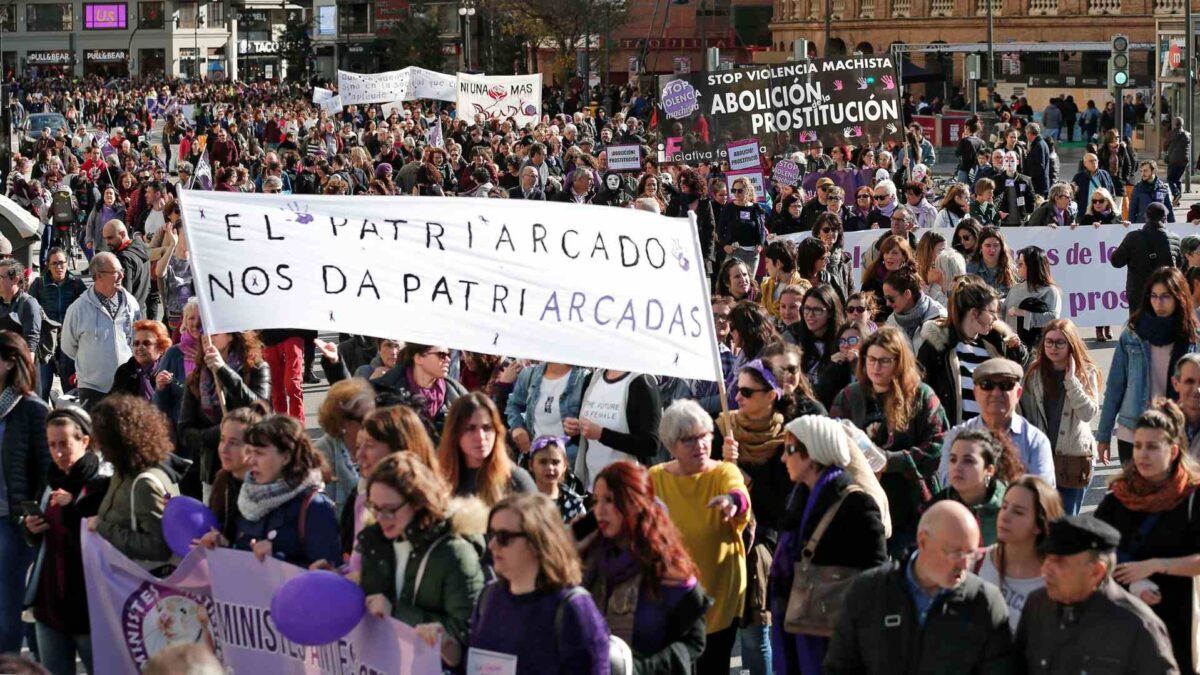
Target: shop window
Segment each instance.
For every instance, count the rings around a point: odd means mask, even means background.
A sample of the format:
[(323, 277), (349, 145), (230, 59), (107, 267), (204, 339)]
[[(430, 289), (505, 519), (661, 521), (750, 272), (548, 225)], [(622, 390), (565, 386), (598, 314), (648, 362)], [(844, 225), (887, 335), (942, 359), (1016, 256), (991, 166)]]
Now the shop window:
[(318, 12), (317, 19), (317, 35), (327, 37), (337, 35), (337, 6), (321, 6), (317, 8)]
[(366, 4), (341, 5), (340, 24), (340, 34), (363, 34), (371, 32), (370, 23), (371, 13), (370, 6)]
[(31, 32), (70, 31), (74, 29), (72, 9), (72, 4), (31, 4), (26, 6), (26, 31)]
[(17, 13), (15, 4), (8, 4), (10, 5), (0, 6), (0, 32), (15, 32), (17, 29)]
[(164, 2), (139, 2), (138, 7), (139, 16), (138, 19), (138, 26), (142, 29), (161, 29), (165, 28), (165, 15)]
[(108, 3), (104, 4), (84, 4), (84, 30), (124, 30), (128, 28), (127, 7), (126, 3)]

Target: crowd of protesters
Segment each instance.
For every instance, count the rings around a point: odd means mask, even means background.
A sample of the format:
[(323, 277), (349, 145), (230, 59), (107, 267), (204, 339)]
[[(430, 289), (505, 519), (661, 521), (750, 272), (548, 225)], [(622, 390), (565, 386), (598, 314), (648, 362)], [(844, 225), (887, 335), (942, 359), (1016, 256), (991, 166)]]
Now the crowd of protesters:
[[(31, 274), (0, 241), (0, 380), (0, 653), (30, 652), (53, 675), (93, 667), (79, 530), (93, 530), (152, 573), (165, 576), (179, 562), (161, 531), (165, 502), (178, 494), (203, 499), (219, 521), (195, 546), (236, 548), (308, 568), (338, 570), (363, 586), (368, 614), (407, 623), (441, 653), (446, 672), (462, 672), (472, 648), (515, 655), (517, 673), (610, 673), (628, 658), (635, 673), (727, 674), (735, 652), (749, 673), (1046, 672), (1196, 673), (1199, 665), (1193, 580), (1200, 572), (1200, 354), (1200, 239), (1168, 233), (1176, 191), (1110, 127), (1069, 178), (1051, 134), (999, 100), (1000, 126), (968, 120), (952, 182), (935, 186), (933, 147), (913, 124), (900, 144), (798, 150), (802, 183), (771, 185), (765, 204), (747, 179), (726, 182), (722, 162), (693, 167), (656, 160), (653, 100), (628, 87), (593, 112), (549, 90), (542, 122), (519, 129), (511, 120), (462, 119), (448, 103), (352, 106), (330, 116), (309, 102), (310, 88), (284, 84), (103, 83), (41, 80), (16, 83), (16, 113), (62, 112), (70, 127), (38, 139), (30, 156), (18, 157), (5, 192), (47, 227), (37, 271)], [(476, 354), (387, 335), (322, 340), (303, 330), (208, 333), (199, 314), (176, 193), (182, 188), (231, 192), (500, 198), (630, 207), (676, 217), (695, 214), (712, 287), (712, 308), (725, 382), (715, 383)], [(1125, 226), (1139, 221), (1110, 258), (1126, 272), (1130, 311), (1105, 379), (1063, 304), (1043, 248), (1008, 249), (1006, 226)], [(1122, 468), (1094, 515), (1080, 515), (1095, 465), (1119, 459)], [(305, 429), (304, 386), (319, 382), (317, 365), (331, 386), (320, 406), (318, 440)], [(605, 148), (630, 143), (646, 146), (641, 171), (610, 171)], [(881, 231), (856, 275), (843, 236), (867, 228)]]

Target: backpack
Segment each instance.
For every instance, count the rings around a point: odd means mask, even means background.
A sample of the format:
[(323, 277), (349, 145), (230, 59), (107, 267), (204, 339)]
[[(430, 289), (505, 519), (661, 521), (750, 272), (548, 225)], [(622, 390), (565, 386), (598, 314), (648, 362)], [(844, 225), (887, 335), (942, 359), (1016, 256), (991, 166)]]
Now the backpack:
[[(631, 648), (622, 639), (609, 635), (609, 670), (612, 675), (633, 675), (633, 660)], [(561, 646), (563, 642), (563, 625), (567, 607), (574, 598), (583, 595), (590, 596), (589, 592), (583, 587), (577, 586), (567, 590), (563, 597), (559, 601), (556, 609), (554, 625), (554, 638), (556, 646)], [(476, 619), (482, 618), (485, 613), (487, 598), (496, 584), (492, 583), (484, 587), (480, 595), (476, 611)]]
[(53, 222), (57, 226), (65, 226), (74, 222), (75, 218), (75, 210), (72, 197), (71, 192), (67, 190), (55, 190), (51, 202), (51, 210)]

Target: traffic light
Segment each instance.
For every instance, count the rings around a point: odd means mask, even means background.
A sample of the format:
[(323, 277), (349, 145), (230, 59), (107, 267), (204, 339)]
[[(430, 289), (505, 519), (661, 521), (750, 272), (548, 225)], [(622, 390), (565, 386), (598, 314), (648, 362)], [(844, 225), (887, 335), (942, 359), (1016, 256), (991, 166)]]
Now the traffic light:
[(1115, 34), (1111, 40), (1111, 54), (1109, 62), (1109, 87), (1124, 87), (1130, 83), (1130, 63), (1128, 51), (1129, 45), (1128, 38), (1121, 34)]

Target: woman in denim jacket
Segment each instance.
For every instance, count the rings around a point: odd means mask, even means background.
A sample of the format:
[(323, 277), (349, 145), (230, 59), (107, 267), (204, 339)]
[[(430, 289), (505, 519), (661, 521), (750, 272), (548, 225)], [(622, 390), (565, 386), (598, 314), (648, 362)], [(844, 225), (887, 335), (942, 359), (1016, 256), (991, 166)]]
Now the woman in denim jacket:
[[(505, 407), (504, 414), (515, 445), (522, 454), (528, 452), (532, 439), (543, 435), (566, 436), (571, 437), (567, 447), (569, 466), (573, 464), (578, 450), (579, 418), (583, 393), (583, 383), (588, 369), (557, 363), (541, 363), (520, 373)], [(558, 392), (556, 409), (556, 402), (549, 392)], [(543, 388), (549, 390), (546, 396), (541, 395)], [(554, 419), (555, 412), (559, 418)]]
[(1122, 464), (1132, 461), (1133, 432), (1138, 417), (1155, 397), (1166, 396), (1177, 400), (1177, 395), (1169, 381), (1180, 356), (1197, 350), (1197, 330), (1200, 325), (1192, 308), (1187, 284), (1182, 273), (1174, 267), (1161, 267), (1153, 272), (1148, 279), (1137, 309), (1130, 318), (1119, 339), (1108, 376), (1099, 426), (1096, 434), (1097, 452), (1102, 462), (1108, 463), (1111, 443), (1115, 425), (1120, 459)]

